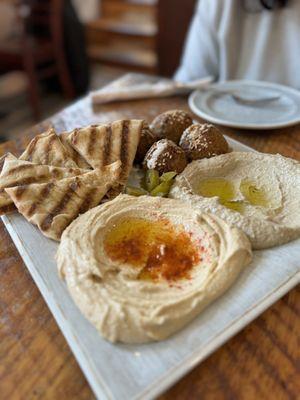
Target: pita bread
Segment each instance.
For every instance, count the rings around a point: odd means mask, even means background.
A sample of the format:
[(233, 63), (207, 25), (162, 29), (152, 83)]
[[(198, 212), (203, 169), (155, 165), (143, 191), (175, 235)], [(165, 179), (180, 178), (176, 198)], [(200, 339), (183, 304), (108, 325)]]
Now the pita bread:
[(74, 168), (78, 167), (76, 163), (72, 159), (69, 154), (66, 148), (64, 147), (59, 138), (56, 134), (54, 129), (50, 128), (48, 131), (35, 137), (29, 144), (24, 152), (19, 159), (23, 160), (28, 161), (39, 164), (47, 165), (51, 165), (61, 167)]
[(91, 169), (91, 167), (84, 159), (71, 145), (68, 139), (70, 133), (68, 132), (64, 132), (60, 134), (59, 137), (62, 143), (67, 150), (69, 154), (69, 155), (78, 166), (80, 168), (87, 169)]
[[(3, 189), (33, 183), (45, 183), (63, 179), (69, 177), (80, 175), (86, 172), (86, 170), (75, 168), (63, 168), (37, 164), (32, 163), (18, 159), (13, 156), (11, 157), (6, 157), (2, 171), (0, 175), (0, 215), (7, 213), (7, 206), (13, 203), (9, 196)], [(9, 210), (12, 211), (14, 207)]]
[(120, 120), (106, 125), (94, 125), (79, 129), (75, 129), (68, 138), (70, 143), (93, 168), (101, 168), (106, 165), (119, 160), (121, 161), (122, 165), (118, 182), (119, 190), (115, 191), (117, 195), (126, 182), (132, 167), (140, 138), (143, 125), (143, 120)]
[(2, 172), (4, 164), (6, 160), (15, 160), (18, 158), (14, 156), (14, 155), (10, 153), (8, 153), (4, 154), (1, 158), (0, 156), (0, 173)]
[[(0, 215), (3, 215), (14, 211), (15, 207), (13, 203), (7, 194), (4, 190), (0, 188)], [(0, 169), (1, 173), (2, 173), (5, 161), (8, 160), (17, 160), (17, 159), (14, 155), (10, 153), (7, 153), (1, 157), (0, 160)]]
[(63, 231), (79, 214), (83, 213), (99, 204), (106, 193), (113, 184), (119, 175), (120, 166), (120, 162), (116, 162), (100, 170), (97, 169), (75, 177), (63, 179), (59, 181), (40, 184), (32, 184), (9, 188), (5, 189), (14, 202), (19, 212), (30, 222), (38, 226), (44, 235), (55, 240), (59, 240)]

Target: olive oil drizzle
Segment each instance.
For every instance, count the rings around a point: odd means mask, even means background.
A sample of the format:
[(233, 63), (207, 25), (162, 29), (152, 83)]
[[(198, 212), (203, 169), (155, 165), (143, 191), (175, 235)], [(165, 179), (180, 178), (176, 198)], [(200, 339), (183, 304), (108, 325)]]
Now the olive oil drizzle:
[[(257, 187), (256, 183), (249, 180), (241, 180), (238, 190), (232, 181), (222, 178), (208, 178), (200, 181), (197, 189), (197, 193), (204, 197), (218, 197), (221, 204), (228, 208), (241, 213), (243, 212), (246, 205), (258, 206), (261, 207), (266, 208), (270, 207), (270, 202), (265, 188)], [(244, 198), (236, 200), (239, 194)]]

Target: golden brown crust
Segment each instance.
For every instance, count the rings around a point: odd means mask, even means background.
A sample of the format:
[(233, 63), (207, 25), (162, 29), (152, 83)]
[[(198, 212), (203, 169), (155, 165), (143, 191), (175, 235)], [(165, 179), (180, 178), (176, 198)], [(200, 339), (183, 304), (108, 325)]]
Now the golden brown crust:
[(229, 152), (229, 147), (227, 142), (222, 134), (218, 128), (211, 124), (204, 123), (206, 124), (194, 124), (187, 128), (182, 135), (181, 139), (179, 144), (186, 154), (188, 161), (211, 157)]
[(28, 161), (39, 164), (47, 165), (51, 165), (61, 167), (73, 168), (78, 167), (76, 163), (71, 159), (69, 153), (62, 143), (52, 127), (46, 132), (36, 136), (29, 144), (26, 149), (23, 153), (20, 158), (22, 160)]
[(152, 145), (146, 155), (143, 165), (145, 169), (153, 169), (157, 170), (161, 174), (165, 172), (174, 171), (178, 173), (182, 172), (185, 168), (187, 164), (185, 153), (182, 149), (173, 142), (167, 139), (161, 139)]
[(157, 116), (153, 121), (150, 127), (153, 133), (158, 139), (165, 138), (171, 140), (175, 143), (178, 144), (181, 136), (185, 129), (187, 129), (193, 122), (192, 117), (186, 112), (182, 110), (170, 110)]
[(91, 169), (91, 167), (75, 149), (71, 146), (69, 140), (68, 142), (69, 132), (64, 132), (60, 134), (59, 137), (62, 143), (67, 150), (69, 154), (69, 155), (78, 166), (80, 168), (87, 169)]
[(116, 161), (121, 161), (122, 165), (118, 180), (112, 190), (109, 191), (109, 197), (113, 197), (120, 193), (125, 185), (133, 164), (141, 134), (143, 124), (143, 120), (119, 120), (110, 124), (102, 125), (94, 125), (74, 130), (68, 138), (70, 143), (93, 168), (100, 168)]
[(34, 183), (42, 183), (51, 182), (83, 174), (86, 170), (75, 168), (62, 168), (53, 166), (37, 164), (17, 159), (14, 157), (8, 156), (5, 160), (3, 168), (0, 177), (0, 207), (5, 211), (4, 207), (10, 205), (12, 201), (4, 189), (7, 188), (28, 185)]
[(59, 181), (26, 185), (15, 187), (5, 189), (15, 204), (19, 212), (30, 222), (38, 226), (44, 235), (55, 240), (59, 240), (63, 231), (78, 215), (99, 204), (102, 199), (107, 192), (114, 184), (119, 175), (120, 169), (120, 161), (98, 170), (94, 170), (75, 177), (63, 179)]
[(17, 158), (12, 154), (8, 152), (9, 153), (4, 154), (0, 159), (0, 173), (1, 175), (4, 166), (5, 160), (16, 160)]

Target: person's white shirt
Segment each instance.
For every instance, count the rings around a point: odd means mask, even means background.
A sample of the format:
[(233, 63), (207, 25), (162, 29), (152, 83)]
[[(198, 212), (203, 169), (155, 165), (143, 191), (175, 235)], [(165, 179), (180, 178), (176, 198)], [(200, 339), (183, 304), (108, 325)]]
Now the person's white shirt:
[[(273, 11), (263, 10), (256, 12), (249, 12), (246, 8), (247, 0), (200, 0), (194, 15), (187, 38), (181, 64), (175, 75), (175, 79), (185, 82), (212, 75), (219, 81), (234, 79), (262, 80), (280, 83), (300, 89), (300, 0), (290, 0), (285, 7)], [(257, 0), (248, 0), (254, 2)]]

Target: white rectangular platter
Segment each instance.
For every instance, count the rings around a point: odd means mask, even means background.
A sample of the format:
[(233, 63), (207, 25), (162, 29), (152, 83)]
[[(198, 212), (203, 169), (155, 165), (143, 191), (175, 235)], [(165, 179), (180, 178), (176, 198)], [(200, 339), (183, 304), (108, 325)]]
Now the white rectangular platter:
[[(207, 309), (185, 328), (164, 342), (141, 345), (132, 345), (112, 344), (103, 340), (91, 324), (82, 316), (69, 295), (65, 285), (58, 275), (54, 258), (58, 244), (46, 238), (20, 215), (15, 213), (2, 218), (18, 250), (62, 331), (91, 386), (97, 398), (115, 400), (144, 399), (152, 399), (165, 390), (235, 334), (298, 283), (300, 279), (300, 239), (279, 247), (254, 253), (254, 260), (244, 271), (230, 290)], [(249, 147), (227, 138), (232, 148), (239, 151), (252, 151)]]

